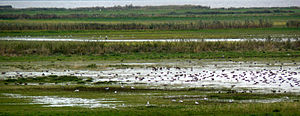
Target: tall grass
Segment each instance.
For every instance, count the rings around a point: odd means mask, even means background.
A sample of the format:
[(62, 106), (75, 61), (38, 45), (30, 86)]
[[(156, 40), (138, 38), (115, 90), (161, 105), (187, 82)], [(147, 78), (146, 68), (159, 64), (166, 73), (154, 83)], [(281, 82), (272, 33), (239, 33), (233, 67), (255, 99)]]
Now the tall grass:
[(91, 23), (10, 23), (4, 22), (0, 23), (0, 30), (189, 30), (204, 29), (208, 29), (241, 28), (257, 28), (272, 27), (272, 22), (271, 22), (267, 20), (262, 20), (257, 21), (250, 20), (240, 21), (202, 21), (186, 23), (176, 23), (172, 22), (166, 23), (152, 23), (148, 24), (134, 23), (123, 23), (111, 24)]
[(58, 54), (69, 55), (92, 55), (115, 54), (140, 53), (190, 53), (211, 52), (238, 51), (236, 52), (257, 51), (261, 52), (268, 51), (272, 52), (285, 51), (295, 51), (300, 50), (300, 41), (290, 42), (292, 41), (283, 42), (265, 41), (267, 42), (257, 41), (231, 42), (189, 42), (187, 41), (177, 42), (123, 42), (125, 43), (119, 42), (113, 43), (105, 42), (35, 42), (13, 41), (0, 41), (0, 52), (1, 56), (10, 56), (35, 55), (54, 55)]
[(288, 27), (289, 27), (296, 28), (294, 27), (299, 28), (300, 26), (300, 21), (291, 20), (287, 22), (286, 25)]

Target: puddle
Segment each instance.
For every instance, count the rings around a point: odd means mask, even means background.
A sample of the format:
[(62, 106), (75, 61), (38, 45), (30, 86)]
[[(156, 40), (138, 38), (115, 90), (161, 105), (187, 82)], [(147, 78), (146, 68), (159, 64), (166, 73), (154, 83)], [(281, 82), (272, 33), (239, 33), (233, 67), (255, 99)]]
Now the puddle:
[(269, 103), (286, 102), (290, 102), (299, 101), (298, 99), (288, 98), (290, 97), (275, 98), (259, 99), (250, 99), (242, 100), (226, 99), (211, 98), (207, 98), (207, 96), (205, 95), (177, 95), (175, 96), (163, 96), (164, 99), (171, 99), (172, 102), (177, 102), (181, 100), (182, 101), (195, 101), (212, 102), (229, 103)]
[[(256, 90), (260, 92), (272, 93), (293, 92), (300, 92), (300, 76), (299, 63), (277, 63), (272, 64), (260, 62), (235, 62), (215, 61), (213, 62), (201, 62), (200, 64), (192, 66), (188, 65), (177, 66), (181, 63), (175, 63), (172, 65), (156, 67), (150, 66), (154, 63), (142, 63), (141, 66), (148, 65), (147, 67), (134, 67), (118, 69), (111, 67), (101, 71), (85, 70), (68, 70), (58, 71), (52, 70), (41, 72), (25, 72), (27, 71), (20, 72), (16, 71), (10, 72), (5, 72), (5, 74), (0, 75), (0, 78), (20, 78), (44, 76), (54, 75), (61, 76), (67, 75), (70, 76), (76, 76), (81, 78), (90, 77), (94, 79), (92, 83), (99, 82), (117, 82), (129, 84), (143, 84), (149, 86), (153, 86), (165, 88), (170, 87), (177, 88), (175, 87), (185, 88), (202, 87), (225, 88), (229, 88), (235, 90)], [(138, 65), (138, 63), (127, 63), (129, 64)]]
[(196, 99), (200, 101), (215, 102), (230, 103), (271, 103), (286, 102), (292, 102), (296, 100), (294, 99), (289, 99), (288, 97), (284, 97), (282, 98), (278, 98), (262, 99), (254, 99), (242, 100), (226, 99), (208, 99), (210, 98), (202, 99)]
[(204, 98), (208, 96), (206, 95), (175, 95), (173, 96), (163, 96), (163, 98), (168, 99), (172, 99), (185, 98), (196, 98), (203, 97)]
[(76, 107), (95, 108), (100, 108), (98, 107), (107, 108), (116, 108), (117, 106), (118, 105), (114, 103), (122, 102), (124, 101), (116, 101), (116, 99), (90, 99), (76, 98), (72, 98), (53, 96), (24, 96), (20, 94), (4, 93), (1, 94), (13, 98), (32, 99), (32, 103), (28, 103), (31, 104), (43, 104), (43, 107)]
[[(62, 39), (52, 38), (26, 38), (10, 37), (6, 37), (4, 38), (0, 38), (0, 40), (5, 40), (22, 41), (65, 41), (82, 42), (180, 42), (184, 41), (193, 42), (199, 42), (203, 41), (208, 42), (216, 42), (221, 41), (219, 42), (228, 41), (232, 42), (235, 41), (250, 41), (248, 40), (255, 41), (266, 41), (266, 39), (262, 38), (244, 39), (135, 39), (117, 40), (112, 40), (94, 39), (66, 39), (60, 38)], [(297, 41), (297, 39), (290, 39), (284, 38), (279, 40), (273, 39), (276, 41)]]

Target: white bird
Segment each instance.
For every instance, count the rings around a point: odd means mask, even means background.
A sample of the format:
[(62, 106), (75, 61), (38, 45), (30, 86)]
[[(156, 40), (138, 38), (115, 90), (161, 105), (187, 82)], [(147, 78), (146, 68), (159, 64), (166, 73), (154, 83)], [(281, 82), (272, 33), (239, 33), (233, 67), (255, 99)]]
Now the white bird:
[(131, 89), (135, 89), (135, 87), (131, 87)]
[(117, 92), (118, 91), (114, 91), (115, 95)]
[(204, 100), (208, 100), (209, 99), (205, 97)]
[(183, 100), (179, 100), (180, 103), (183, 103)]
[(74, 92), (79, 92), (79, 89), (75, 89)]
[(200, 103), (196, 101), (195, 100), (195, 104), (198, 105)]
[(148, 100), (146, 106), (149, 106), (150, 104)]
[(176, 99), (172, 99), (172, 102), (176, 102)]
[(290, 98), (286, 96), (286, 97), (283, 98), (288, 99)]
[(105, 90), (109, 90), (109, 87), (106, 87)]

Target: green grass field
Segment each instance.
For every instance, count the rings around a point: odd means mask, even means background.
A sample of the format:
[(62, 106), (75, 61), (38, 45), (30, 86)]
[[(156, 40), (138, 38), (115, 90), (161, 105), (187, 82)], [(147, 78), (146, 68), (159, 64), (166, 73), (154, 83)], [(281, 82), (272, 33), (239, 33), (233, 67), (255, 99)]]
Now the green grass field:
[(214, 52), (192, 53), (139, 53), (121, 54), (117, 54), (95, 55), (61, 55), (43, 56), (37, 55), (15, 56), (1, 56), (0, 58), (0, 62), (10, 62), (19, 61), (23, 62), (34, 61), (113, 61), (134, 60), (151, 60), (158, 59), (156, 60), (163, 59), (229, 59), (227, 60), (234, 59), (251, 59), (272, 58), (279, 58), (283, 59), (294, 58), (300, 59), (298, 50), (297, 52)]
[[(169, 6), (147, 7), (128, 7), (98, 8), (74, 9), (1, 9), (0, 26), (4, 28), (0, 31), (0, 37), (14, 36), (24, 36), (66, 38), (65, 36), (72, 35), (73, 38), (78, 38), (95, 39), (108, 36), (112, 39), (161, 39), (178, 38), (182, 39), (189, 38), (264, 38), (271, 36), (275, 38), (279, 37), (286, 38), (299, 38), (299, 28), (295, 28), (287, 27), (286, 23), (289, 21), (299, 21), (300, 17), (300, 11), (298, 7), (276, 8), (247, 8), (217, 9), (212, 9), (204, 7), (194, 6)], [(220, 21), (221, 23), (234, 22), (234, 25), (238, 25), (247, 21), (253, 22), (257, 22), (260, 20), (266, 20), (272, 23), (272, 27), (256, 28), (244, 28), (230, 29), (226, 27), (223, 29), (200, 29), (172, 30), (160, 27), (150, 30), (146, 29), (121, 29), (114, 30), (98, 29), (92, 30), (82, 29), (76, 30), (72, 29), (72, 25), (68, 30), (58, 28), (58, 30), (49, 28), (42, 30), (31, 29), (28, 27), (37, 25), (41, 27), (65, 24), (71, 25), (98, 24), (141, 24), (145, 25), (156, 24), (182, 24), (188, 27), (190, 23), (196, 23), (200, 21), (207, 22)], [(9, 18), (11, 16), (20, 15), (37, 16), (30, 18)], [(15, 30), (13, 29), (6, 30), (7, 27), (11, 27), (17, 25), (20, 29)], [(47, 15), (54, 15), (58, 18), (53, 18)], [(221, 14), (231, 12), (236, 14)], [(198, 13), (213, 13), (211, 14), (196, 14)], [(85, 26), (84, 28), (89, 28), (89, 26)], [(197, 13), (195, 14), (188, 14), (190, 13)], [(7, 18), (6, 15), (10, 15)]]
[[(193, 90), (163, 90), (139, 89), (138, 86), (135, 90), (131, 90), (126, 85), (123, 89), (115, 86), (105, 85), (91, 87), (87, 86), (2, 86), (0, 92), (0, 114), (3, 115), (299, 115), (299, 108), (300, 106), (299, 101), (293, 102), (265, 103), (235, 103), (199, 100), (204, 96), (208, 99), (230, 99), (234, 100), (269, 99), (273, 99), (285, 97), (288, 97), (292, 99), (299, 99), (299, 95), (289, 94), (290, 93), (282, 94), (266, 94), (232, 93), (208, 93), (213, 90), (201, 89), (201, 88)], [(82, 98), (86, 99), (113, 98), (122, 101), (121, 104), (125, 104), (125, 107), (107, 108), (94, 108), (72, 107), (43, 107), (43, 104), (31, 104), (31, 99), (10, 98), (1, 93), (7, 93), (20, 94), (26, 96), (54, 96), (70, 98)], [(80, 90), (80, 92), (73, 92), (76, 88)], [(195, 100), (199, 102), (199, 105), (194, 104)], [(183, 103), (179, 103), (178, 100), (183, 100)], [(149, 101), (150, 105), (146, 106), (147, 101)], [(110, 87), (108, 91), (103, 88)], [(168, 96), (176, 96), (172, 98), (168, 98)], [(175, 99), (177, 102), (170, 100)], [(114, 93), (117, 89), (118, 93)], [(199, 96), (197, 97), (191, 97), (193, 96)]]
[(88, 30), (58, 31), (52, 30), (54, 31), (42, 30), (21, 30), (17, 31), (9, 30), (11, 31), (1, 30), (0, 33), (0, 37), (25, 37), (29, 36), (34, 37), (57, 38), (65, 38), (96, 39), (104, 39), (105, 36), (107, 36), (111, 39), (189, 39), (196, 38), (200, 39), (213, 38), (268, 38), (269, 36), (273, 38), (300, 38), (300, 32), (298, 28), (253, 28), (251, 29), (214, 29), (192, 30), (182, 30), (166, 31), (144, 30), (121, 30), (117, 31), (111, 30)]

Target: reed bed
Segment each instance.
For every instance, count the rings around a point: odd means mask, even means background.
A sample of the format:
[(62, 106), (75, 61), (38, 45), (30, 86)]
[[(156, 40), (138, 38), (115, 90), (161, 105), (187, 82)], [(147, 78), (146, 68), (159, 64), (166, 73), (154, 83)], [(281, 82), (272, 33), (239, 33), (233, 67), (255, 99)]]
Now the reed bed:
[(300, 21), (293, 20), (289, 20), (286, 24), (287, 27), (298, 28), (300, 27)]
[(273, 23), (270, 21), (261, 19), (261, 20), (256, 21), (252, 20), (238, 21), (201, 21), (186, 23), (176, 23), (172, 22), (160, 23), (151, 23), (147, 24), (135, 23), (118, 23), (114, 24), (90, 23), (13, 23), (1, 22), (0, 25), (0, 30), (187, 30), (208, 29), (221, 29), (242, 28), (263, 28), (272, 27)]

